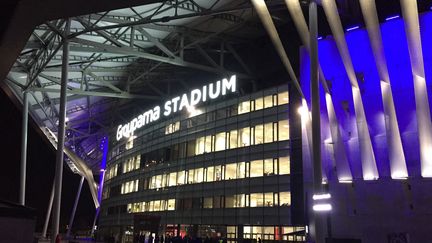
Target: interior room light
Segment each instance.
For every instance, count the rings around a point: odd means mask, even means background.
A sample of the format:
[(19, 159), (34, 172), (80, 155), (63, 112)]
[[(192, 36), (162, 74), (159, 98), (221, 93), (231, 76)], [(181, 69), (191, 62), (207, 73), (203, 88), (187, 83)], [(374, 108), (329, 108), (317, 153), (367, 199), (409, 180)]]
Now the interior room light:
[(327, 203), (323, 204), (319, 204), (313, 205), (313, 211), (320, 212), (324, 212), (333, 210), (332, 209), (332, 205)]
[(352, 182), (352, 180), (341, 180), (343, 179), (339, 180), (339, 183), (346, 184), (351, 184)]
[(370, 174), (366, 174), (365, 176), (364, 174), (364, 180), (370, 180), (368, 181), (372, 180), (376, 180), (377, 179), (374, 175)]

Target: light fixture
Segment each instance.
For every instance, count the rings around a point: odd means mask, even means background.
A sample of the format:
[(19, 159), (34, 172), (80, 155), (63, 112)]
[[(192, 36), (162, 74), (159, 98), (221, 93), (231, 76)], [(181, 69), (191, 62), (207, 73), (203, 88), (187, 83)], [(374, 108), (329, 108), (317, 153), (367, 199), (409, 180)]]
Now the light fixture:
[(345, 30), (347, 31), (351, 31), (357, 29), (361, 28), (359, 27), (361, 26), (355, 26), (351, 27)]
[(324, 193), (326, 194), (317, 194), (313, 195), (313, 200), (317, 200), (330, 199), (331, 197), (332, 196), (328, 193)]
[(384, 20), (388, 21), (394, 19), (396, 19), (400, 17), (399, 15), (395, 15), (395, 16), (388, 17)]
[(323, 38), (324, 37), (320, 36), (316, 39), (320, 40), (323, 39)]
[(323, 203), (325, 204), (319, 204), (313, 205), (313, 211), (320, 212), (324, 212), (331, 211), (332, 209), (332, 205), (328, 203)]

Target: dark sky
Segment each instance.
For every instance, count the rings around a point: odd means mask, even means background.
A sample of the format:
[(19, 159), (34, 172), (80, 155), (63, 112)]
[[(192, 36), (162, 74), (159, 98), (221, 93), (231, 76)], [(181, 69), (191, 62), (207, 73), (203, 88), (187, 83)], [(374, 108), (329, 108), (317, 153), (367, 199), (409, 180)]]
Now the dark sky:
[[(36, 209), (37, 214), (36, 231), (41, 233), (44, 222), (54, 176), (55, 166), (55, 150), (47, 140), (42, 138), (37, 131), (38, 128), (29, 115), (28, 148), (26, 195), (26, 206)], [(0, 160), (1, 167), (0, 172), (0, 200), (5, 200), (18, 203), (19, 195), (20, 155), (21, 131), (22, 116), (21, 107), (18, 108), (0, 88), (0, 151), (2, 156)], [(64, 165), (61, 217), (61, 231), (64, 231), (65, 227), (69, 220), (79, 183), (80, 176), (72, 173), (65, 163)], [(81, 229), (90, 228), (92, 224), (95, 211), (87, 183), (85, 181), (78, 206), (73, 229)]]

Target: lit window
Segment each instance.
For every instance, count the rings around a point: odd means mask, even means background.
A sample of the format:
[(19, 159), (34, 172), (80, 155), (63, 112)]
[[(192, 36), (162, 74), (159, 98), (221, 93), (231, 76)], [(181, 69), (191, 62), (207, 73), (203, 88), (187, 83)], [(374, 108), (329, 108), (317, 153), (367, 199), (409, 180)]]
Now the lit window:
[(126, 150), (132, 149), (133, 147), (134, 137), (132, 134), (127, 141), (126, 144), (125, 149), (126, 147)]
[(171, 186), (175, 186), (176, 185), (177, 177), (177, 173), (175, 172), (173, 172), (169, 174), (169, 184), (167, 185)]
[(209, 198), (204, 198), (203, 203), (203, 208), (213, 208), (213, 197), (207, 197)]
[(209, 135), (205, 137), (205, 147), (204, 152), (207, 153), (211, 153), (212, 151), (212, 146), (213, 148), (212, 143), (213, 145), (212, 141), (213, 143), (212, 139), (213, 141), (212, 137), (214, 136), (211, 135)]
[(237, 194), (239, 195), (235, 195), (234, 200), (235, 200), (234, 205), (234, 207), (238, 208), (242, 207), (246, 207), (246, 202), (245, 198), (246, 200), (245, 194)]
[(273, 106), (273, 96), (271, 95), (267, 95), (269, 96), (265, 96), (264, 99), (264, 108), (269, 108)]
[(261, 123), (261, 125), (256, 125), (254, 131), (255, 135), (254, 133), (254, 143), (255, 145), (259, 144), (263, 144), (264, 140), (264, 127)]
[(264, 124), (264, 142), (267, 143), (273, 142), (273, 123), (268, 123)]
[(237, 178), (245, 178), (246, 176), (245, 172), (246, 172), (245, 168), (245, 164), (247, 163), (243, 162), (240, 162), (238, 163), (237, 164)]
[(179, 171), (177, 175), (177, 185), (183, 185), (185, 182), (185, 171)]
[(221, 133), (216, 134), (215, 151), (220, 151), (225, 150), (225, 143), (226, 139), (225, 136), (225, 132), (221, 132)]
[(238, 114), (241, 114), (250, 112), (250, 101), (245, 101), (241, 102), (238, 106)]
[(274, 172), (273, 159), (265, 159), (264, 162), (264, 174), (265, 176), (274, 175)]
[(277, 160), (279, 160), (279, 174), (282, 175), (286, 174), (290, 174), (290, 157), (281, 157)]
[(285, 91), (278, 94), (278, 105), (287, 104), (289, 102), (289, 98), (288, 91)]
[(168, 202), (168, 209), (166, 210), (170, 211), (175, 210), (175, 199), (169, 199)]
[(250, 196), (250, 207), (262, 207), (264, 206), (263, 199), (264, 199), (263, 197), (263, 193), (251, 193)]
[(282, 206), (287, 206), (291, 205), (291, 197), (290, 192), (280, 192), (279, 195), (280, 202), (279, 205)]
[(263, 176), (263, 160), (255, 160), (250, 162), (250, 177), (259, 177)]
[(222, 173), (222, 166), (218, 165), (220, 166), (215, 166), (215, 181), (219, 181), (223, 179), (222, 176), (223, 176)]
[(197, 168), (199, 169), (195, 169), (194, 178), (194, 183), (199, 183), (203, 182), (204, 176), (204, 168)]
[(255, 110), (260, 110), (264, 108), (264, 100), (262, 97), (255, 100)]
[(207, 171), (206, 180), (208, 182), (213, 182), (214, 180), (214, 168), (212, 165), (211, 167), (207, 167)]
[(204, 151), (205, 145), (205, 137), (201, 137), (196, 139), (195, 148), (195, 153), (196, 155), (203, 154), (205, 150)]
[(234, 149), (238, 147), (238, 134), (237, 130), (233, 130), (229, 132), (229, 147), (230, 149)]
[(194, 169), (190, 169), (188, 172), (188, 184), (190, 184), (194, 183), (194, 174), (195, 170)]
[(236, 175), (237, 165), (236, 163), (231, 163), (233, 164), (227, 164), (226, 167), (225, 178), (228, 179), (236, 179)]
[(246, 128), (239, 129), (239, 147), (249, 146), (250, 144), (250, 128), (248, 127), (244, 127)]
[(274, 204), (273, 197), (273, 193), (271, 192), (269, 193), (264, 193), (264, 204), (265, 202), (264, 206), (267, 207), (273, 207), (273, 202)]
[(179, 130), (180, 128), (180, 121), (178, 121), (167, 125), (165, 128), (165, 133), (166, 135), (169, 134), (173, 133)]
[(278, 122), (278, 127), (279, 133), (278, 131), (279, 137), (278, 141), (288, 140), (289, 138), (289, 121), (287, 120), (282, 120)]

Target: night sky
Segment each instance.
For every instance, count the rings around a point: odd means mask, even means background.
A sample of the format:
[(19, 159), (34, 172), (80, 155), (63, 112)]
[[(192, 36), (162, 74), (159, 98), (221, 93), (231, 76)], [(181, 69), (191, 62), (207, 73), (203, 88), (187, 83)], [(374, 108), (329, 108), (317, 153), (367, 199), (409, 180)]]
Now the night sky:
[[(37, 215), (36, 232), (41, 232), (43, 227), (46, 212), (53, 182), (55, 167), (55, 151), (51, 144), (37, 132), (37, 126), (29, 115), (28, 147), (27, 160), (26, 206), (36, 209)], [(22, 113), (21, 107), (18, 108), (9, 98), (4, 91), (0, 88), (0, 113), (1, 117), (0, 122), (0, 149), (2, 156), (0, 160), (1, 167), (0, 172), (0, 200), (4, 200), (17, 203), (19, 199), (20, 153)], [(69, 220), (79, 183), (80, 176), (72, 173), (66, 164), (64, 166), (61, 217), (61, 226), (60, 231), (65, 231), (65, 227)], [(90, 229), (92, 224), (95, 211), (87, 183), (85, 181), (82, 191), (75, 218), (73, 229)]]

